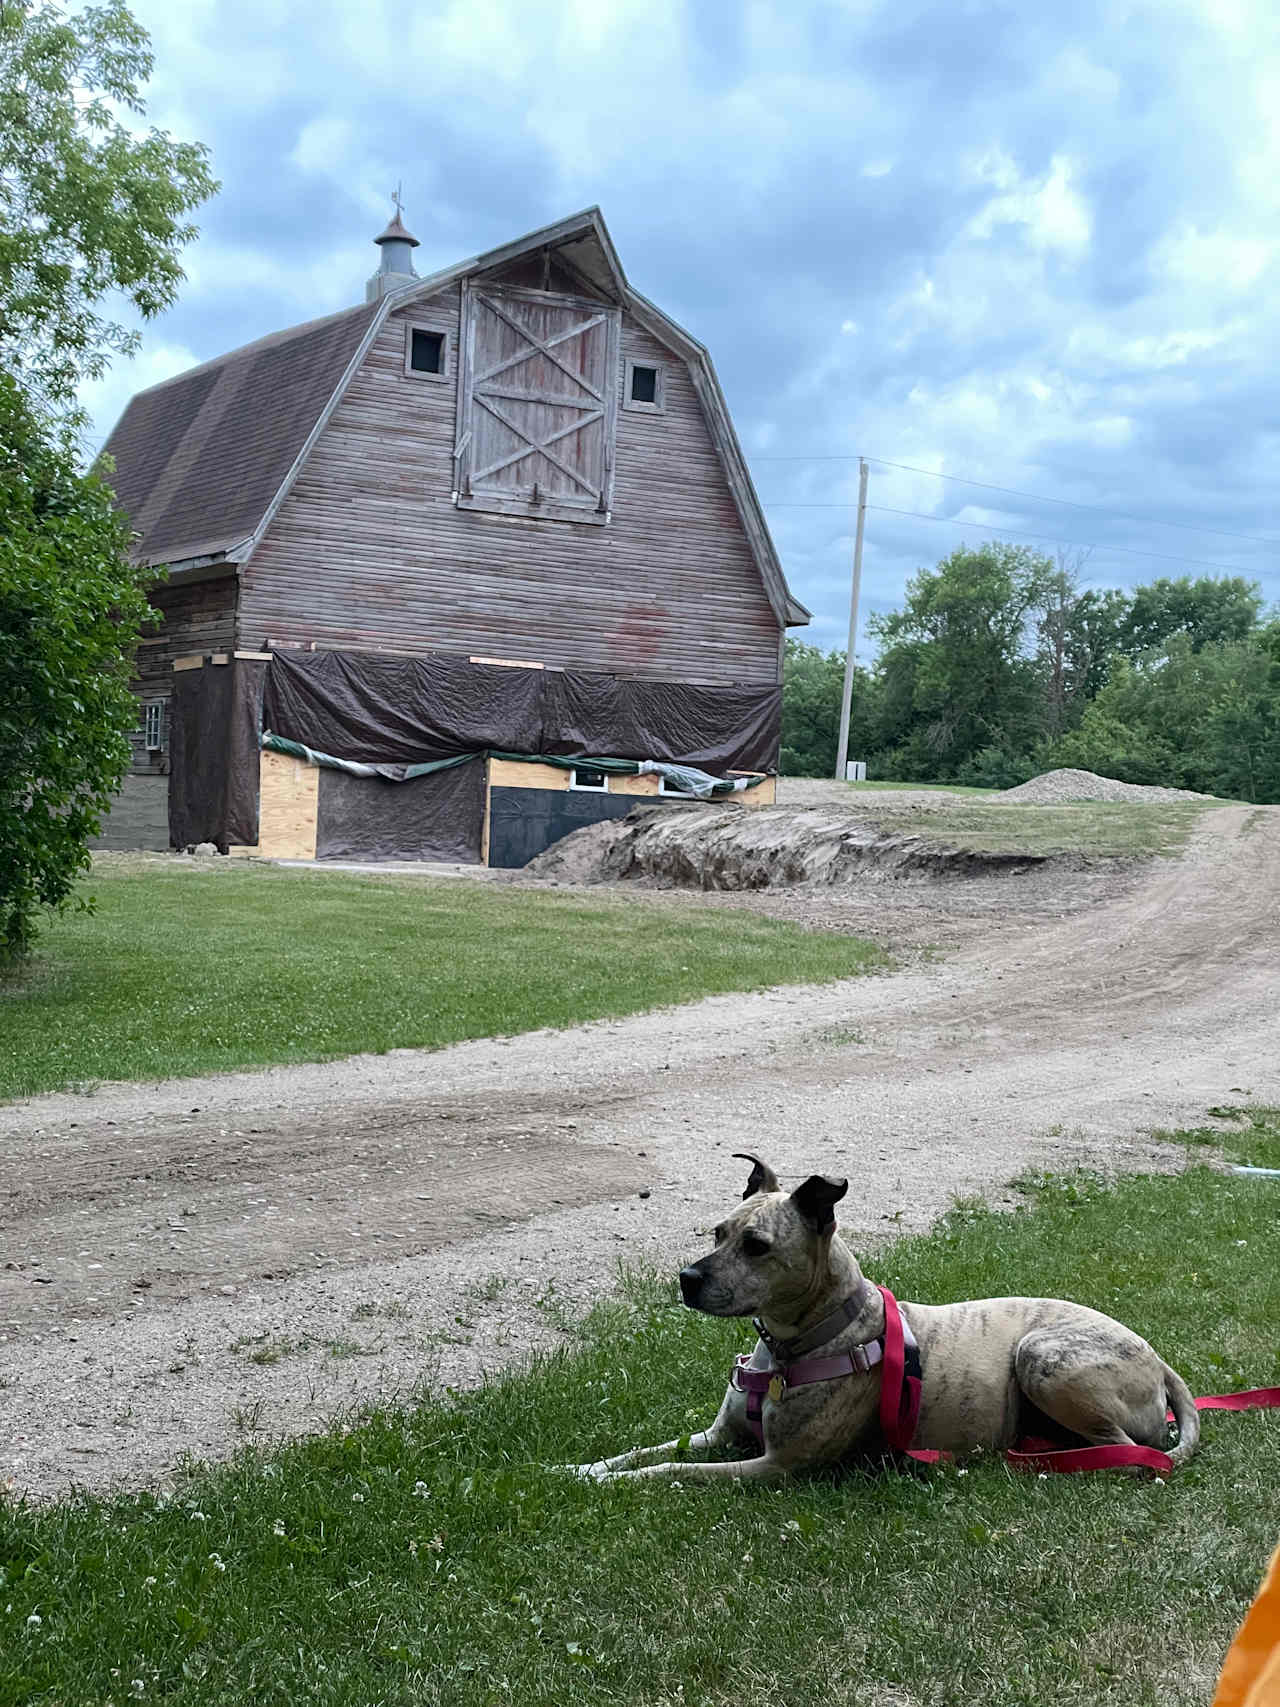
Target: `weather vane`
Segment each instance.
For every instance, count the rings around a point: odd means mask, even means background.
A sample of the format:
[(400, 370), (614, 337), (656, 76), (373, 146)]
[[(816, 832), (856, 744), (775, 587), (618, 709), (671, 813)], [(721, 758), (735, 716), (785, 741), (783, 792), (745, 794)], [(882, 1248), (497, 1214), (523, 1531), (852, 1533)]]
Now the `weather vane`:
[(393, 195), (393, 200), (397, 215), (398, 216), (402, 215), (403, 210), (402, 199), (402, 181), (397, 183), (396, 189)]

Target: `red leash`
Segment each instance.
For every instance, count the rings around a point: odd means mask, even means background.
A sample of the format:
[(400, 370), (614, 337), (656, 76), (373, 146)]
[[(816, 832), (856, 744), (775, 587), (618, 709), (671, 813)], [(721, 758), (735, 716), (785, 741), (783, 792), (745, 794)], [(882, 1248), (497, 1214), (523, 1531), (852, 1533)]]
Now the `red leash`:
[[(880, 1419), (883, 1435), (890, 1445), (920, 1463), (935, 1463), (950, 1457), (948, 1453), (927, 1449), (912, 1450), (910, 1445), (918, 1422), (922, 1387), (921, 1380), (906, 1373), (903, 1325), (897, 1301), (887, 1288), (879, 1287), (885, 1301), (885, 1330)], [(1163, 1451), (1134, 1444), (1055, 1449), (1047, 1443), (1029, 1439), (1006, 1452), (1006, 1460), (1016, 1468), (1043, 1473), (1065, 1473), (1140, 1466), (1167, 1474), (1174, 1469), (1173, 1460)], [(1280, 1386), (1229, 1394), (1196, 1398), (1196, 1410), (1221, 1410), (1280, 1409)]]

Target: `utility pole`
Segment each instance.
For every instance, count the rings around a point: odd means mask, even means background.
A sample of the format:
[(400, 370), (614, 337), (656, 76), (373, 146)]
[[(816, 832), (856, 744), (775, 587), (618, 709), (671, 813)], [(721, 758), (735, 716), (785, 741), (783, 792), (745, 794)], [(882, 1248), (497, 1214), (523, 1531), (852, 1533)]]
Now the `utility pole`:
[(853, 677), (857, 629), (868, 478), (868, 467), (866, 459), (859, 457), (859, 494), (856, 525), (852, 577), (849, 630), (843, 687), (835, 777), (841, 781), (846, 780)]

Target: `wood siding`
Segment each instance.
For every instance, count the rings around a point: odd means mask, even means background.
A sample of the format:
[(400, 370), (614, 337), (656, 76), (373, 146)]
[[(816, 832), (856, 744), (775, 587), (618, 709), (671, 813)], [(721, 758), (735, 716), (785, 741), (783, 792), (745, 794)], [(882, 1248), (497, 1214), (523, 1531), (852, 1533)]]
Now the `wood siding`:
[[(133, 772), (141, 774), (166, 773), (169, 768), (168, 735), (169, 707), (174, 659), (187, 655), (229, 651), (234, 645), (237, 593), (237, 583), (234, 574), (190, 584), (178, 583), (156, 587), (148, 595), (152, 607), (165, 613), (159, 628), (145, 630), (138, 648), (135, 678), (131, 685), (140, 702), (138, 727), (131, 736)], [(145, 750), (142, 706), (152, 699), (165, 701), (163, 751), (156, 753)]]
[(628, 359), (664, 369), (663, 411), (618, 413), (612, 515), (606, 527), (461, 511), (454, 503), (456, 364), (448, 384), (422, 385), (404, 376), (404, 322), (428, 315), (457, 348), (460, 292), (455, 289), (391, 314), (242, 577), (237, 643), (242, 647), (285, 646), (515, 657), (634, 676), (714, 684), (777, 682), (781, 636), (684, 362), (624, 315), (614, 381), (620, 388)]

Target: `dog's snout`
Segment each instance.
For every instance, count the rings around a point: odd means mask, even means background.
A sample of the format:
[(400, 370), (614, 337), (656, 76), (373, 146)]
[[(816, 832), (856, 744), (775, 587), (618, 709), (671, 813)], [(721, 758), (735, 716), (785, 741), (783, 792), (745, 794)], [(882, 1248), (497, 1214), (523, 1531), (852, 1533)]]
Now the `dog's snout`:
[(679, 1280), (683, 1299), (688, 1306), (695, 1303), (702, 1287), (704, 1278), (700, 1269), (693, 1264), (680, 1270)]

